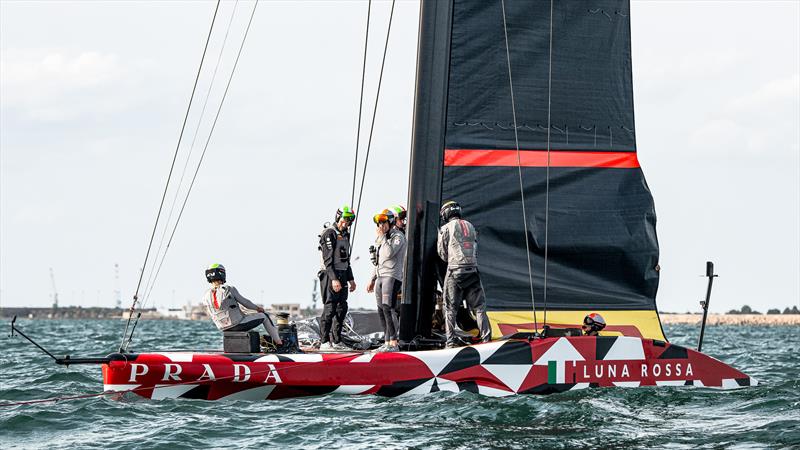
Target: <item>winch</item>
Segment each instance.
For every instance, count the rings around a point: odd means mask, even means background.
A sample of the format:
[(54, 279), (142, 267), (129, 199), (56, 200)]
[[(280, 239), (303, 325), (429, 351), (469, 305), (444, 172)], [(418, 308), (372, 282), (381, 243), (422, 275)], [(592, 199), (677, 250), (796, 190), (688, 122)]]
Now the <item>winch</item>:
[(279, 353), (302, 353), (299, 347), (296, 324), (289, 321), (289, 313), (284, 312), (276, 314), (277, 318), (277, 323), (278, 333), (283, 344), (282, 346), (278, 348)]

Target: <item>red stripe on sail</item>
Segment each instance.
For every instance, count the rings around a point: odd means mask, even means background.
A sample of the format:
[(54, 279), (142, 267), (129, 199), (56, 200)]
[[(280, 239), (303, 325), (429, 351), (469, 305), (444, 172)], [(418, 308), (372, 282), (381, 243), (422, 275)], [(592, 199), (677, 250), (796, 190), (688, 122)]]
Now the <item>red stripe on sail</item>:
[[(550, 167), (584, 167), (607, 168), (640, 168), (636, 152), (619, 152), (571, 151), (551, 150), (550, 155)], [(472, 166), (495, 167), (509, 166), (516, 167), (518, 163), (516, 150), (479, 150), (445, 149), (444, 165), (449, 167), (458, 166)], [(547, 167), (547, 150), (520, 150), (519, 162), (522, 167)]]

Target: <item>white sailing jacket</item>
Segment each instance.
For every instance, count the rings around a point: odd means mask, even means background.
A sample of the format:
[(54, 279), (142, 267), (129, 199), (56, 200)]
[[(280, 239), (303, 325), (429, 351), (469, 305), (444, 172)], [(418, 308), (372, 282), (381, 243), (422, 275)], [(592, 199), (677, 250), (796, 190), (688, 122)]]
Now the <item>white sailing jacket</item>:
[(403, 282), (403, 273), (407, 246), (407, 242), (404, 233), (398, 229), (393, 227), (387, 235), (381, 235), (376, 238), (375, 247), (377, 249), (378, 261), (377, 266), (373, 266), (373, 279), (377, 277), (391, 277), (399, 281)]
[(477, 268), (477, 233), (472, 224), (466, 220), (460, 219), (452, 219), (440, 228), (438, 237), (437, 246), (438, 253), (441, 259), (447, 262), (447, 270), (454, 270), (472, 268)]
[(239, 304), (251, 310), (257, 310), (258, 306), (241, 295), (235, 287), (224, 284), (217, 288), (210, 288), (204, 295), (203, 301), (210, 316), (219, 330), (225, 330), (237, 325), (241, 322), (245, 315), (240, 308)]

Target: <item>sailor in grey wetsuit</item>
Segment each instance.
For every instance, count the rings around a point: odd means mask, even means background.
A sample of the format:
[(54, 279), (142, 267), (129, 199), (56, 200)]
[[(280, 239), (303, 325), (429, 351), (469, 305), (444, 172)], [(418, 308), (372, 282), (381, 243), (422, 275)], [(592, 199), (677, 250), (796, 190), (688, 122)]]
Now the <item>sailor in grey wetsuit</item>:
[(394, 226), (395, 214), (389, 209), (385, 209), (373, 217), (376, 226), (377, 237), (374, 246), (370, 248), (374, 267), (372, 276), (366, 292), (375, 292), (378, 306), (378, 315), (385, 332), (385, 344), (378, 351), (392, 352), (399, 350), (398, 342), (399, 324), (398, 304), (403, 275), (403, 268), (407, 245), (405, 236), (399, 229)]
[[(355, 218), (355, 214), (349, 206), (345, 206), (337, 211), (334, 224), (324, 230), (320, 236), (319, 249), (321, 253), (321, 267), (318, 273), (322, 298), (324, 304), (320, 327), (321, 331), (321, 350), (342, 349), (347, 349), (341, 342), (341, 333), (348, 308), (347, 299), (349, 290), (343, 286), (348, 283), (350, 292), (354, 291), (356, 287), (350, 263), (350, 245), (349, 228)], [(331, 331), (335, 315), (336, 321), (332, 336)]]
[[(212, 284), (209, 290), (205, 293), (203, 301), (212, 320), (220, 331), (248, 331), (262, 324), (277, 346), (283, 345), (277, 329), (263, 308), (255, 304), (241, 295), (236, 288), (225, 284), (226, 278), (225, 268), (219, 264), (214, 264), (205, 271), (207, 281)], [(259, 312), (253, 313), (245, 313), (240, 309), (240, 305)]]
[(491, 341), (491, 329), (485, 308), (485, 296), (478, 271), (477, 260), (477, 234), (472, 224), (461, 218), (461, 207), (455, 201), (449, 201), (444, 204), (439, 213), (444, 224), (439, 231), (437, 246), (438, 254), (447, 264), (447, 271), (444, 279), (443, 292), (445, 307), (445, 319), (447, 342), (449, 348), (457, 345), (455, 331), (457, 311), (463, 300), (466, 300), (468, 307), (475, 313), (480, 331), (480, 337), (483, 342)]

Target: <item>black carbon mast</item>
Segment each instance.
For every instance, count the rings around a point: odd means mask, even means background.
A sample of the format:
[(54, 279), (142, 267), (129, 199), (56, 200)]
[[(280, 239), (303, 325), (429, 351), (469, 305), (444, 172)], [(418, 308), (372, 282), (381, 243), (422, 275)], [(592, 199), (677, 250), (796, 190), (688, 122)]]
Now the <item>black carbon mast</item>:
[(453, 0), (422, 0), (420, 12), (418, 52), (412, 145), (409, 177), (408, 218), (408, 245), (401, 314), (400, 340), (407, 343), (417, 336), (430, 337), (432, 316), (434, 309), (434, 292), (436, 285), (436, 252), (435, 247), (439, 222), (438, 213), (441, 196), (443, 164), (442, 153), (445, 141)]

